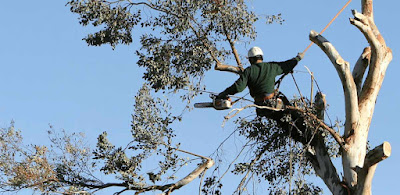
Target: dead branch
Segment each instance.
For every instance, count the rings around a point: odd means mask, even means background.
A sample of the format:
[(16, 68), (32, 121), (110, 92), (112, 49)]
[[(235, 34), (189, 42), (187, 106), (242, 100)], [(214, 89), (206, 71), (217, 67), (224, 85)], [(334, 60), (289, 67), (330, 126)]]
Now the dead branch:
[(175, 150), (186, 153), (195, 156), (199, 157), (206, 160), (202, 163), (194, 170), (185, 177), (178, 181), (174, 183), (163, 185), (153, 185), (145, 187), (133, 186), (126, 182), (122, 183), (115, 183), (95, 184), (91, 184), (80, 182), (75, 182), (64, 180), (57, 181), (53, 180), (45, 182), (53, 182), (64, 183), (73, 186), (78, 186), (89, 189), (103, 189), (111, 187), (125, 187), (121, 192), (125, 191), (130, 190), (136, 191), (135, 194), (140, 194), (149, 191), (155, 190), (166, 191), (166, 194), (168, 194), (175, 190), (176, 190), (186, 185), (192, 181), (196, 178), (202, 173), (214, 165), (214, 161), (210, 158), (206, 157), (186, 151), (179, 149)]

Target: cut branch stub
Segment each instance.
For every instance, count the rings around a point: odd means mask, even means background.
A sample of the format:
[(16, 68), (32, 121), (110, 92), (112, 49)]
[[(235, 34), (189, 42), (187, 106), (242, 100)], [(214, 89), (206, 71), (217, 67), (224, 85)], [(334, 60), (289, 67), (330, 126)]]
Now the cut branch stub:
[(364, 168), (369, 167), (374, 165), (387, 158), (391, 155), (391, 146), (389, 142), (384, 142), (384, 143), (378, 146), (372, 150), (367, 153)]

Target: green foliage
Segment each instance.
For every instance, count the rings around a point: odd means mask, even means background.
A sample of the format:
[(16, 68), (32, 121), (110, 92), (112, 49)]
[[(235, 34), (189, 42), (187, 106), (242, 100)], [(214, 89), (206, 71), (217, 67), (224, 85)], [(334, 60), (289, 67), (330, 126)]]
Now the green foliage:
[(135, 95), (135, 100), (134, 113), (132, 116), (132, 133), (134, 140), (139, 144), (137, 149), (142, 149), (146, 150), (153, 149), (161, 144), (167, 144), (163, 139), (165, 138), (170, 139), (174, 136), (170, 127), (169, 126), (173, 121), (169, 114), (170, 106), (160, 98), (155, 99), (151, 96), (149, 87), (145, 85), (139, 90), (137, 97)]
[[(117, 174), (119, 179), (137, 188), (147, 186), (145, 174), (142, 170), (142, 164), (155, 154), (159, 159), (157, 173), (147, 172), (148, 180), (154, 183), (161, 180), (162, 176), (170, 170), (175, 170), (183, 164), (184, 160), (180, 158), (175, 154), (176, 150), (171, 147), (174, 135), (169, 127), (173, 120), (168, 116), (163, 116), (167, 113), (169, 106), (161, 102), (164, 102), (160, 99), (155, 100), (151, 95), (148, 87), (144, 85), (135, 97), (135, 108), (132, 117), (132, 136), (133, 140), (124, 148), (120, 147), (115, 147), (107, 138), (107, 133), (103, 132), (98, 138), (97, 148), (93, 151), (94, 159), (104, 160), (104, 165), (100, 170), (107, 174)], [(162, 179), (169, 178), (171, 176), (166, 176)], [(157, 107), (161, 104), (161, 108)]]
[(142, 19), (140, 18), (141, 14), (140, 10), (134, 13), (129, 12), (128, 7), (123, 7), (119, 5), (111, 6), (107, 1), (93, 0), (84, 1), (78, 0), (73, 0), (68, 2), (71, 12), (80, 14), (80, 23), (84, 26), (91, 24), (96, 27), (103, 27), (103, 29), (93, 34), (89, 34), (84, 40), (89, 44), (87, 45), (99, 46), (103, 44), (110, 44), (114, 49), (117, 44), (130, 44), (132, 41), (132, 36), (131, 32), (134, 26)]
[[(267, 181), (269, 185), (269, 194), (285, 194), (289, 191), (289, 186), (297, 182), (303, 182), (302, 185), (294, 185), (290, 190), (295, 191), (300, 191), (306, 189), (312, 189), (306, 186), (313, 186), (304, 180), (305, 176), (313, 173), (311, 165), (306, 159), (305, 154), (305, 149), (301, 143), (293, 141), (290, 137), (288, 131), (283, 129), (273, 120), (262, 117), (249, 121), (242, 119), (237, 120), (239, 134), (244, 136), (248, 139), (252, 140), (251, 145), (251, 150), (254, 154), (252, 161), (243, 163), (237, 163), (234, 170), (232, 172), (236, 174), (243, 174), (249, 171), (257, 175), (259, 179), (258, 181)], [(319, 194), (318, 190), (309, 191), (310, 194)]]
[[(70, 189), (65, 189), (62, 183), (66, 181), (73, 181), (76, 183), (83, 182), (89, 184), (95, 182), (86, 163), (90, 162), (90, 150), (83, 145), (82, 135), (73, 134), (68, 136), (63, 130), (61, 136), (52, 129), (48, 131), (50, 140), (52, 143), (51, 147), (32, 145), (25, 145), (19, 131), (14, 130), (13, 122), (10, 127), (0, 129), (1, 138), (0, 143), (0, 168), (1, 174), (0, 187), (4, 192), (15, 191), (26, 188), (30, 188), (45, 193), (58, 191), (68, 193)], [(73, 189), (81, 189), (79, 187)]]
[(285, 20), (283, 19), (281, 14), (276, 14), (278, 15), (271, 15), (266, 17), (267, 21), (266, 22), (267, 24), (278, 23), (282, 25)]
[[(118, 44), (131, 44), (134, 27), (149, 28), (153, 33), (140, 36), (141, 50), (136, 52), (139, 57), (138, 65), (147, 69), (143, 77), (155, 90), (166, 89), (181, 89), (192, 84), (197, 85), (204, 73), (211, 69), (213, 63), (216, 58), (225, 59), (231, 52), (225, 49), (227, 36), (233, 41), (247, 41), (255, 38), (256, 34), (253, 24), (257, 19), (254, 13), (249, 11), (243, 0), (236, 0), (226, 1), (222, 5), (213, 3), (208, 0), (190, 1), (180, 1), (174, 0), (164, 1), (158, 0), (142, 2), (133, 2), (125, 0), (115, 1), (93, 0), (74, 0), (67, 3), (73, 13), (77, 13), (81, 24), (85, 26), (89, 24), (103, 29), (85, 38), (86, 42), (90, 45), (98, 46), (104, 44), (110, 44), (113, 48)], [(144, 18), (141, 13), (143, 9), (149, 14)]]

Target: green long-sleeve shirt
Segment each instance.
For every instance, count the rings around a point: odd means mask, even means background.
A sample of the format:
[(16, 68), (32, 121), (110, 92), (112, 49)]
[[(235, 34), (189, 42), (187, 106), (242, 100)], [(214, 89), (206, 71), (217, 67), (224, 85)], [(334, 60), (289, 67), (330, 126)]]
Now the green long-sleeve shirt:
[(289, 73), (297, 64), (300, 59), (298, 56), (289, 60), (282, 62), (264, 62), (256, 64), (253, 64), (245, 69), (241, 74), (239, 79), (232, 85), (219, 94), (220, 98), (229, 95), (233, 95), (244, 90), (248, 86), (250, 91), (250, 95), (253, 97), (259, 96), (265, 94), (269, 94), (274, 92), (275, 77), (284, 73)]

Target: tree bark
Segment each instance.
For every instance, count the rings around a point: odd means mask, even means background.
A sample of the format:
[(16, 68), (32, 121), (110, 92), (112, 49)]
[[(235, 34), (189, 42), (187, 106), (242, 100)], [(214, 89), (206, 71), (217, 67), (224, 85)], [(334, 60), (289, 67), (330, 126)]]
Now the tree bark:
[(189, 183), (199, 176), (202, 173), (206, 170), (210, 168), (214, 165), (214, 161), (210, 158), (207, 158), (201, 165), (189, 174), (184, 178), (175, 183), (171, 189), (175, 190), (180, 188)]
[(238, 67), (230, 65), (227, 65), (221, 64), (217, 62), (217, 64), (216, 64), (214, 69), (217, 70), (221, 71), (225, 71), (234, 73), (239, 74), (241, 71), (242, 70)]
[(333, 194), (338, 195), (347, 195), (348, 191), (345, 187), (341, 185), (340, 179), (335, 167), (332, 162), (327, 150), (323, 137), (318, 134), (316, 138), (317, 144), (312, 147), (314, 149), (309, 149), (309, 152), (307, 153), (307, 157), (311, 162), (316, 173), (324, 182), (328, 188)]

